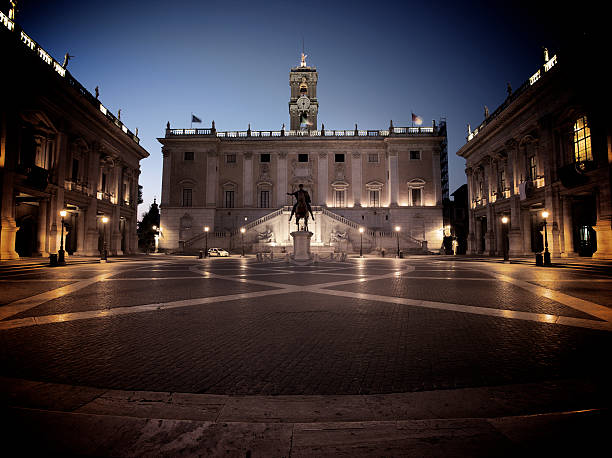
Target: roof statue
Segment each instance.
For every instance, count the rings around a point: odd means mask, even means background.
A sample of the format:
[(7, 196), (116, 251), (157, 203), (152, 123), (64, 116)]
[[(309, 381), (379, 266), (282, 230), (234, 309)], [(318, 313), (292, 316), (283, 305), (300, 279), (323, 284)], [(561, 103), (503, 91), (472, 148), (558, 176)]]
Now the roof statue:
[(306, 60), (307, 55), (302, 52), (301, 55), (301, 60), (300, 67), (307, 67)]

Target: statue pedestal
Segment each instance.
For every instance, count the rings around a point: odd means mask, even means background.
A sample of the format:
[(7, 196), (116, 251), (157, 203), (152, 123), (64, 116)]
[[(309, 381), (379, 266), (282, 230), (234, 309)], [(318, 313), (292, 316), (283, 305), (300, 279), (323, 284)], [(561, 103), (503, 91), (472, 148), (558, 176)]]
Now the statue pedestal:
[(299, 262), (310, 261), (312, 260), (311, 256), (310, 243), (313, 233), (309, 231), (295, 231), (290, 233), (293, 238), (293, 243), (294, 247), (293, 260)]

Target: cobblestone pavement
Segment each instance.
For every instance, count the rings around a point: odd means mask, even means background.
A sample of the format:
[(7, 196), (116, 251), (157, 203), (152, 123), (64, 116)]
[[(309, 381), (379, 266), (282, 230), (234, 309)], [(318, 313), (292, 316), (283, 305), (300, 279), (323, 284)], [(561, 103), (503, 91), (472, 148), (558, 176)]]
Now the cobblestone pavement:
[(166, 256), (103, 264), (85, 264), (58, 268), (34, 267), (3, 269), (0, 274), (0, 376), (109, 389), (240, 395), (342, 395), (394, 393), (526, 383), (575, 378), (599, 384), (605, 382), (606, 358), (612, 348), (612, 276), (607, 272), (566, 266), (562, 269), (427, 257), (396, 259), (352, 258), (343, 264), (330, 262), (304, 267), (281, 262), (259, 263), (253, 258), (199, 259)]

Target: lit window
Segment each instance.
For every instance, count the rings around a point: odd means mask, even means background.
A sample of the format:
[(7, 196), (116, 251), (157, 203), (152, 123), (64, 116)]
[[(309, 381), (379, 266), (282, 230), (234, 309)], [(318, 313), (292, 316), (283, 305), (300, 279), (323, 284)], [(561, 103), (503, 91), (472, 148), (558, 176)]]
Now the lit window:
[(592, 159), (590, 128), (587, 122), (586, 116), (584, 116), (579, 118), (574, 125), (574, 158), (575, 162), (592, 161)]
[(192, 189), (188, 188), (184, 188), (183, 191), (183, 207), (191, 207), (192, 205)]

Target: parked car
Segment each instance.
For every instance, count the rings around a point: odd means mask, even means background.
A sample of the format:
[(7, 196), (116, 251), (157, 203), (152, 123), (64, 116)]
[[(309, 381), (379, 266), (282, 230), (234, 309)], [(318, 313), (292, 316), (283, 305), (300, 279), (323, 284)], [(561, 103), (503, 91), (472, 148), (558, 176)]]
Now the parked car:
[(223, 249), (219, 248), (209, 248), (208, 251), (208, 256), (211, 257), (226, 257), (230, 256), (229, 252)]

